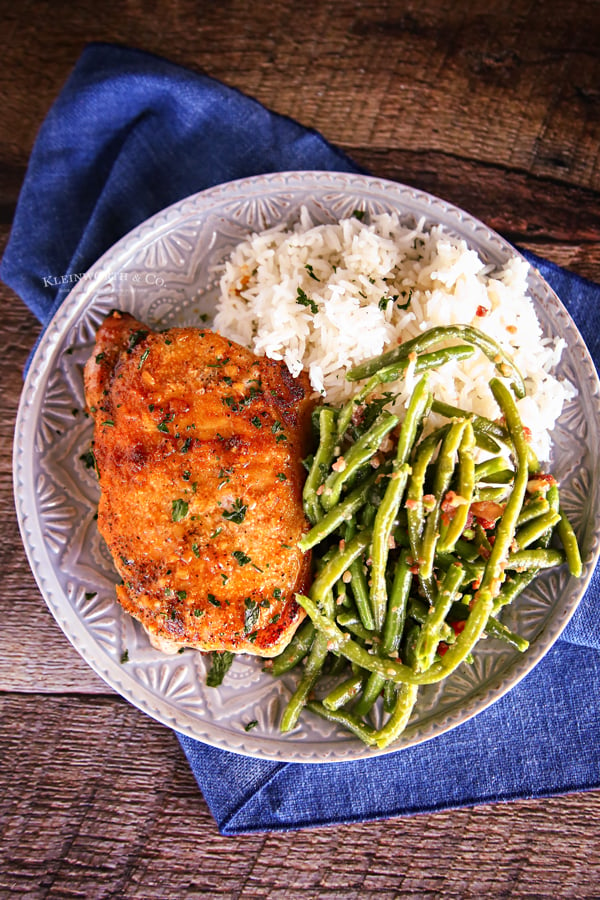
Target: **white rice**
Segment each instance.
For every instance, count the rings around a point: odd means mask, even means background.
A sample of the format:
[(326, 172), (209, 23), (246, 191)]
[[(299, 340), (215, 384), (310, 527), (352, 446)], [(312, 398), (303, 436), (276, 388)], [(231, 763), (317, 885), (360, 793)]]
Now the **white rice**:
[[(523, 422), (532, 432), (532, 445), (541, 460), (549, 459), (551, 444), (550, 434), (565, 401), (575, 394), (573, 386), (552, 376), (566, 342), (544, 338), (526, 287), (528, 264), (516, 255), (500, 270), (491, 270), (468, 245), (437, 226), (426, 231), (422, 220), (413, 229), (402, 225), (396, 215), (374, 215), (367, 224), (353, 216), (334, 224), (314, 225), (304, 208), (297, 224), (290, 230), (281, 225), (251, 236), (236, 247), (224, 267), (215, 327), (220, 333), (270, 358), (284, 360), (294, 376), (306, 367), (313, 388), (333, 404), (344, 402), (358, 387), (345, 379), (346, 370), (436, 325), (471, 324), (497, 341), (512, 357), (526, 380), (527, 396), (518, 403)], [(479, 350), (470, 359), (446, 365), (432, 373), (431, 385), (437, 399), (494, 419), (500, 414), (487, 383), (498, 371)], [(416, 381), (409, 368), (396, 407), (406, 406)]]

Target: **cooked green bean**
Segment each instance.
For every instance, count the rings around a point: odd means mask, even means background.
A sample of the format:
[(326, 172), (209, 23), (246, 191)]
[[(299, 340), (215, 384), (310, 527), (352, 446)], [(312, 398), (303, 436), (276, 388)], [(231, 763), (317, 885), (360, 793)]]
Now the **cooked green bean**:
[(349, 568), (351, 576), (350, 586), (361, 621), (364, 627), (369, 630), (374, 630), (375, 626), (370, 601), (367, 581), (362, 560), (360, 558), (353, 561)]
[(387, 680), (384, 685), (383, 696), (383, 708), (385, 713), (391, 713), (394, 709), (399, 689), (399, 685)]
[(277, 657), (273, 658), (270, 670), (273, 675), (278, 676), (290, 670), (302, 660), (306, 656), (310, 649), (314, 638), (315, 630), (311, 621), (308, 617), (301, 625), (295, 634), (291, 642)]
[(367, 630), (362, 624), (357, 616), (349, 611), (341, 612), (337, 617), (337, 621), (339, 625), (356, 636), (362, 642), (367, 646), (379, 646), (380, 639), (376, 632)]
[(464, 571), (460, 563), (453, 563), (448, 570), (437, 593), (435, 602), (429, 611), (425, 622), (422, 626), (415, 648), (415, 668), (417, 672), (427, 671), (433, 662), (437, 648), (441, 639), (441, 628), (444, 624), (449, 611), (456, 599), (464, 578)]
[(376, 630), (380, 631), (384, 625), (387, 603), (386, 569), (390, 546), (390, 539), (395, 518), (407, 483), (410, 467), (405, 463), (391, 476), (386, 492), (377, 512), (372, 533), (371, 557), (372, 561), (371, 572), (371, 591), (370, 596), (374, 622)]
[(512, 492), (497, 523), (494, 542), (486, 566), (478, 593), (490, 592), (492, 600), (499, 590), (504, 579), (504, 564), (514, 537), (517, 519), (523, 505), (529, 475), (528, 462), (529, 458), (527, 441), (515, 402), (508, 388), (498, 379), (492, 379), (490, 387), (501, 410), (515, 450), (516, 466)]
[(336, 417), (335, 411), (329, 407), (323, 405), (319, 412), (319, 425), (320, 441), (303, 488), (303, 498), (305, 511), (310, 522), (314, 525), (322, 516), (322, 512), (317, 491), (330, 467), (334, 454), (336, 439), (335, 425)]
[(505, 606), (513, 602), (527, 587), (531, 583), (540, 570), (536, 568), (516, 573), (512, 573), (507, 577), (495, 599), (494, 603), (493, 612), (494, 616)]
[(580, 577), (583, 569), (581, 556), (576, 536), (574, 531), (567, 517), (562, 509), (559, 509), (560, 518), (556, 527), (557, 533), (565, 550), (566, 558), (570, 574), (576, 577)]
[(479, 431), (488, 435), (496, 440), (506, 444), (509, 439), (508, 432), (502, 425), (487, 418), (440, 401), (435, 398), (431, 406), (432, 411), (448, 418), (468, 418), (471, 422), (475, 431)]
[(442, 443), (436, 463), (433, 485), (434, 507), (428, 514), (425, 524), (419, 552), (419, 574), (424, 580), (432, 577), (435, 553), (439, 536), (442, 500), (449, 488), (456, 463), (456, 456), (467, 424), (466, 420), (458, 420), (453, 422)]
[(406, 508), (407, 512), (407, 525), (410, 543), (415, 563), (419, 560), (421, 538), (425, 520), (423, 501), (423, 490), (428, 467), (434, 455), (440, 441), (447, 433), (450, 426), (445, 426), (426, 437), (418, 446), (407, 488)]
[(475, 487), (475, 464), (474, 460), (475, 438), (471, 423), (467, 419), (458, 452), (458, 473), (457, 498), (459, 502), (449, 523), (442, 531), (438, 546), (438, 553), (452, 552), (466, 525)]
[(510, 356), (492, 338), (470, 325), (458, 324), (432, 328), (376, 358), (367, 361), (351, 369), (346, 376), (349, 381), (357, 381), (368, 377), (381, 368), (389, 366), (416, 353), (420, 353), (437, 343), (452, 338), (457, 338), (471, 344), (481, 350), (494, 364), (500, 374), (507, 377), (510, 372), (515, 382), (513, 387), (518, 398), (525, 397), (525, 387), (523, 378)]
[(342, 501), (325, 515), (298, 543), (298, 547), (304, 552), (314, 547), (335, 531), (341, 525), (349, 521), (352, 517), (367, 501), (369, 493), (376, 480), (380, 476), (381, 472), (374, 472), (365, 479)]
[[(420, 598), (414, 597), (410, 597), (407, 607), (407, 615), (417, 623), (422, 626), (427, 620), (430, 608), (429, 604)], [(441, 640), (451, 643), (454, 638), (454, 632), (450, 625), (446, 623), (441, 626), (440, 631)], [(410, 663), (405, 660), (414, 670), (415, 662), (413, 658)], [(415, 635), (415, 645), (420, 629), (417, 628)], [(468, 613), (468, 607), (466, 613), (462, 618), (466, 620)]]
[(548, 529), (553, 528), (560, 520), (560, 514), (549, 510), (547, 512), (529, 521), (516, 531), (515, 538), (518, 547), (522, 550), (528, 547), (544, 535)]
[(432, 396), (429, 388), (430, 378), (427, 372), (416, 386), (411, 397), (399, 434), (396, 452), (396, 464), (400, 466), (408, 462), (411, 453), (418, 433), (422, 426), (423, 419), (432, 404)]
[(381, 674), (384, 678), (400, 683), (421, 685), (437, 683), (453, 672), (469, 655), (483, 633), (493, 605), (493, 599), (489, 590), (479, 590), (475, 598), (464, 628), (454, 644), (450, 646), (443, 658), (431, 666), (426, 672), (416, 673), (408, 666), (393, 659), (384, 659), (369, 652), (341, 630), (333, 620), (324, 615), (310, 598), (304, 595), (296, 595), (297, 600), (308, 613), (319, 633), (326, 637), (332, 650), (341, 654), (351, 661), (368, 670)]
[(391, 591), (385, 619), (381, 648), (382, 655), (390, 655), (398, 650), (405, 623), (408, 598), (412, 582), (412, 574), (407, 551), (403, 550), (395, 567)]
[[(317, 576), (310, 590), (311, 597), (317, 602), (328, 606), (327, 599), (335, 583), (341, 578), (352, 562), (358, 558), (371, 542), (372, 534), (369, 530), (360, 531), (349, 541), (343, 544), (343, 548), (338, 549)], [(333, 604), (329, 608), (329, 613), (333, 614)]]
[(312, 712), (329, 721), (333, 722), (342, 726), (353, 733), (369, 746), (376, 746), (375, 731), (371, 726), (364, 723), (352, 713), (343, 709), (335, 710), (329, 710), (321, 703), (317, 701), (309, 701), (306, 706)]
[(324, 633), (318, 632), (315, 638), (306, 662), (302, 676), (283, 713), (280, 725), (280, 730), (285, 733), (294, 728), (310, 693), (314, 687), (321, 674), (328, 651), (328, 639)]
[[(407, 358), (395, 364), (378, 370), (360, 390), (357, 394), (342, 407), (338, 418), (337, 435), (339, 439), (343, 436), (353, 419), (355, 413), (365, 402), (368, 397), (383, 384), (396, 382), (408, 367), (411, 361)], [(466, 358), (472, 355), (472, 348), (467, 346), (460, 348), (453, 348), (451, 353), (444, 351), (431, 354), (424, 354), (416, 360), (414, 374), (427, 373), (430, 369), (440, 367), (449, 361)]]
[(520, 527), (533, 519), (546, 513), (550, 510), (550, 505), (546, 497), (539, 495), (525, 503), (517, 519), (517, 526)]
[(329, 710), (337, 710), (344, 706), (357, 696), (363, 688), (364, 677), (361, 671), (353, 674), (340, 684), (335, 687), (322, 701), (324, 706)]
[(491, 436), (475, 427), (473, 427), (476, 447), (493, 454), (497, 454), (501, 452), (501, 445), (493, 438)]
[(354, 714), (361, 717), (366, 716), (380, 696), (383, 690), (386, 681), (385, 677), (378, 673), (372, 672), (369, 675), (362, 692), (353, 709)]
[(509, 461), (501, 457), (493, 457), (476, 465), (474, 474), (476, 483), (485, 479), (494, 481), (493, 475), (502, 474), (507, 471), (511, 471), (513, 475)]
[(398, 417), (384, 410), (368, 431), (363, 434), (349, 450), (344, 458), (338, 456), (337, 465), (337, 470), (332, 471), (325, 481), (323, 491), (320, 497), (323, 508), (328, 511), (339, 501), (342, 490), (348, 479), (372, 458), (389, 432), (399, 423)]
[(529, 569), (546, 569), (561, 565), (566, 561), (566, 556), (564, 552), (560, 550), (548, 549), (527, 549), (513, 552), (509, 554), (505, 561), (505, 569), (510, 570), (523, 571)]
[[(316, 574), (308, 596), (296, 595), (308, 615), (288, 651), (272, 662), (274, 672), (285, 671), (306, 656), (302, 677), (283, 714), (282, 731), (294, 728), (303, 707), (347, 728), (370, 746), (385, 749), (407, 726), (420, 685), (439, 683), (464, 662), (472, 661), (474, 646), (485, 633), (523, 652), (529, 642), (498, 620), (497, 613), (527, 586), (538, 571), (567, 562), (574, 575), (581, 572), (581, 559), (574, 532), (560, 508), (558, 489), (551, 476), (541, 474), (539, 488), (530, 477), (540, 466), (528, 443), (512, 392), (496, 377), (489, 384), (505, 425), (432, 400), (427, 373), (417, 382), (397, 437), (380, 445), (400, 421), (385, 408), (395, 397), (378, 389), (398, 378), (409, 364), (417, 367), (464, 353), (465, 347), (448, 347), (420, 356), (420, 351), (458, 335), (487, 354), (502, 372), (514, 380), (513, 390), (519, 395), (519, 373), (488, 339), (464, 325), (432, 330), (351, 372), (352, 380), (362, 377), (369, 379), (337, 415), (330, 410), (319, 414), (321, 441), (311, 465), (303, 502), (313, 526), (298, 545), (305, 551), (319, 546), (314, 558)], [(320, 702), (308, 698), (323, 674), (336, 674), (338, 681)], [(451, 421), (421, 440), (430, 412), (447, 416)], [(377, 730), (365, 719), (383, 694), (384, 724)], [(491, 458), (475, 464), (476, 446), (485, 447)], [(565, 550), (550, 549), (550, 538), (557, 532)], [(375, 472), (368, 464), (377, 451), (379, 456)]]
[(503, 641), (521, 652), (527, 650), (529, 646), (529, 641), (509, 629), (501, 622), (493, 616), (490, 616), (486, 628), (486, 632), (489, 636)]
[(373, 736), (376, 746), (380, 749), (385, 749), (399, 737), (405, 729), (413, 710), (417, 698), (418, 688), (414, 685), (402, 684), (398, 691), (394, 708), (388, 720)]
[[(349, 586), (354, 599), (356, 608), (363, 626), (369, 630), (374, 630), (374, 624), (365, 569), (362, 557), (357, 557), (349, 566), (350, 579)], [(356, 522), (353, 520), (346, 524), (345, 537), (346, 543), (354, 537), (356, 530)]]
[(477, 487), (473, 499), (475, 501), (489, 501), (499, 503), (504, 503), (508, 497), (510, 490), (510, 484), (505, 484), (492, 487), (482, 487), (481, 485)]

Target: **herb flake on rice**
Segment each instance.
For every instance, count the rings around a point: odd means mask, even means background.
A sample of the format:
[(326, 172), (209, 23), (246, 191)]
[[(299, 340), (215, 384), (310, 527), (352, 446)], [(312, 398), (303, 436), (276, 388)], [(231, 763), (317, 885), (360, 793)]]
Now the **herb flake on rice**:
[[(284, 360), (294, 377), (306, 367), (313, 389), (334, 405), (348, 399), (357, 387), (344, 379), (347, 370), (430, 328), (441, 325), (469, 324), (488, 334), (510, 354), (526, 380), (527, 396), (518, 402), (520, 415), (532, 434), (532, 447), (542, 461), (550, 458), (550, 433), (565, 401), (575, 394), (568, 381), (558, 381), (551, 373), (560, 359), (565, 341), (544, 339), (527, 286), (528, 263), (516, 254), (499, 270), (485, 264), (476, 251), (438, 225), (427, 229), (423, 218), (412, 227), (402, 224), (396, 214), (373, 215), (369, 221), (353, 216), (332, 224), (314, 224), (303, 207), (298, 223), (288, 230), (283, 224), (252, 235), (236, 246), (224, 266), (214, 327), (223, 335), (273, 359)], [(495, 375), (493, 364), (478, 351), (471, 359), (450, 364), (433, 373), (431, 386), (437, 399), (494, 419), (499, 412), (487, 383)], [(414, 388), (414, 378), (409, 368), (398, 395), (397, 409), (405, 407)]]

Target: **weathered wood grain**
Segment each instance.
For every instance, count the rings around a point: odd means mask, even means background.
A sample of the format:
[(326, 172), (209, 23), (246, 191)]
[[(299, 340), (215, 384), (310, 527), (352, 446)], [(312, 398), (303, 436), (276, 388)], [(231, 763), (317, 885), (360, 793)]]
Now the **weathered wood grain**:
[(350, 900), (419, 896), (472, 898), (541, 897), (595, 897), (600, 879), (600, 792), (540, 801), (526, 801), (349, 826), (226, 838), (219, 834), (172, 733), (117, 698), (5, 696), (1, 698), (0, 764), (4, 787), (0, 800), (0, 814), (3, 836), (0, 852), (0, 890), (24, 897), (104, 897), (153, 898), (206, 897), (286, 900), (290, 898), (344, 897)]
[[(101, 39), (145, 49), (227, 82), (275, 110), (318, 129), (367, 170), (430, 191), (465, 208), (514, 242), (600, 282), (600, 17), (596, 0), (490, 0), (485, 4), (444, 0), (308, 0), (304, 3), (236, 0), (199, 4), (193, 0), (57, 3), (34, 0), (24, 5), (0, 0), (4, 60), (0, 70), (0, 252), (5, 241), (37, 130), (86, 43)], [(596, 898), (600, 883), (600, 792), (443, 812), (378, 823), (233, 838), (220, 836), (173, 734), (114, 695), (73, 650), (47, 610), (30, 571), (18, 532), (12, 494), (12, 437), (23, 367), (41, 327), (5, 285), (0, 285), (0, 616), (3, 644), (0, 669), (0, 897), (251, 898), (456, 898)]]

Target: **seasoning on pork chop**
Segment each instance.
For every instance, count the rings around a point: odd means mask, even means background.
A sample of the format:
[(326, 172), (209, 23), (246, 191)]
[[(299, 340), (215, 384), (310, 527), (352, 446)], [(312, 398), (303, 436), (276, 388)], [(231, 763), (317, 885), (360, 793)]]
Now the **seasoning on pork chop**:
[(209, 330), (178, 328), (156, 333), (129, 315), (114, 311), (98, 329), (95, 348), (85, 367), (86, 402), (95, 422), (94, 451), (101, 488), (97, 525), (111, 552), (123, 583), (116, 588), (121, 605), (144, 625), (154, 645), (169, 651), (182, 646), (274, 656), (286, 646), (304, 615), (293, 595), (308, 588), (310, 560), (296, 545), (309, 526), (302, 509), (303, 468), (301, 463), (310, 436), (311, 392), (305, 373), (293, 379), (284, 363), (263, 358)]

